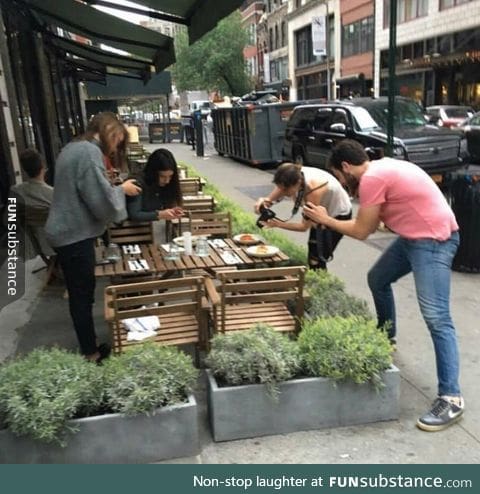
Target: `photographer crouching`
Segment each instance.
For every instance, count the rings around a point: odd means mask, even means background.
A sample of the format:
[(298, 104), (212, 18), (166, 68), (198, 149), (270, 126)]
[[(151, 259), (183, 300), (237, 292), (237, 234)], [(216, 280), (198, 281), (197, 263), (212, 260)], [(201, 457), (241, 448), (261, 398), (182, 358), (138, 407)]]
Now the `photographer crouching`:
[[(310, 229), (308, 245), (308, 262), (310, 269), (326, 269), (326, 265), (333, 257), (333, 253), (343, 235), (315, 223), (302, 216), (302, 222), (290, 221), (306, 202), (324, 206), (330, 215), (340, 220), (347, 220), (352, 218), (352, 205), (348, 194), (337, 179), (329, 173), (320, 169), (298, 165), (293, 163), (284, 163), (277, 169), (273, 181), (275, 187), (268, 197), (258, 199), (255, 205), (255, 212), (260, 215), (257, 223), (258, 227), (275, 228), (301, 232)], [(279, 202), (285, 197), (291, 198), (294, 202), (291, 217), (287, 220), (280, 220), (270, 208), (275, 202)]]

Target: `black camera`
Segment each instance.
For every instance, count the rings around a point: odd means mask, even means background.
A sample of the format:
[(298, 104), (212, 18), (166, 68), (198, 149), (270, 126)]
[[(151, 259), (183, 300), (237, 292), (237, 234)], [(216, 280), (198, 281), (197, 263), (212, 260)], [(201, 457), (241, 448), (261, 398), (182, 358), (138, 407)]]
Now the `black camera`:
[(263, 228), (264, 225), (261, 223), (267, 221), (276, 217), (276, 213), (263, 205), (259, 207), (260, 213), (260, 215), (257, 220), (256, 224), (258, 228)]

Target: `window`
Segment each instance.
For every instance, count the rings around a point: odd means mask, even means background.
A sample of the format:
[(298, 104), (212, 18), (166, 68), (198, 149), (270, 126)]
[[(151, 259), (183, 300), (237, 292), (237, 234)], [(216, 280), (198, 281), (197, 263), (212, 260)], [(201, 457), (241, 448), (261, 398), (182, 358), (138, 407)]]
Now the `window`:
[(281, 46), (283, 47), (287, 45), (287, 36), (286, 25), (285, 21), (282, 21), (281, 26)]
[(449, 8), (466, 3), (472, 1), (470, 0), (440, 0), (440, 10), (448, 9)]
[(279, 36), (279, 32), (278, 25), (275, 25), (275, 49), (278, 49), (279, 47), (279, 41), (280, 43)]
[(314, 126), (314, 130), (319, 131), (327, 131), (328, 129), (328, 125), (330, 121), (332, 110), (331, 108), (327, 108), (323, 109), (320, 109), (317, 114), (315, 118), (313, 128)]
[(342, 56), (346, 57), (372, 51), (374, 42), (374, 18), (372, 16), (347, 25), (342, 26)]
[(271, 53), (274, 49), (274, 33), (273, 28), (270, 28), (269, 31), (269, 49)]
[[(426, 16), (428, 13), (428, 0), (398, 0), (397, 5), (397, 23), (400, 24), (417, 18)], [(384, 0), (384, 28), (389, 28), (390, 10), (390, 0)]]

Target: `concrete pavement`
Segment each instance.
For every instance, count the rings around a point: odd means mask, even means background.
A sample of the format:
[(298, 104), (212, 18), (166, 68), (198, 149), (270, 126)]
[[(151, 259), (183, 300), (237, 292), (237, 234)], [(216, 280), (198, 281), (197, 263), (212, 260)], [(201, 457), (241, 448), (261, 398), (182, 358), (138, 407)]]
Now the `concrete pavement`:
[[(480, 459), (480, 423), (477, 414), (480, 409), (480, 398), (477, 392), (480, 373), (478, 347), (480, 328), (478, 316), (480, 306), (479, 275), (452, 273), (452, 310), (459, 337), (461, 357), (461, 382), (467, 406), (465, 416), (461, 422), (440, 433), (425, 433), (415, 428), (415, 420), (428, 408), (436, 393), (436, 378), (431, 340), (418, 310), (412, 276), (407, 276), (395, 285), (395, 291), (399, 321), (398, 347), (394, 363), (400, 368), (402, 376), (400, 420), (369, 425), (280, 435), (214, 444), (208, 430), (204, 394), (200, 391), (196, 394), (200, 399), (202, 452), (198, 457), (180, 459), (172, 462), (221, 463), (376, 463), (478, 463)], [(29, 264), (27, 282), (29, 288), (24, 298), (0, 311), (0, 343), (0, 361), (10, 354), (26, 352), (37, 346), (56, 343), (67, 348), (76, 348), (76, 342), (68, 313), (68, 305), (61, 287), (54, 287), (39, 294), (39, 280), (43, 273), (31, 274), (32, 263)], [(216, 156), (208, 146), (206, 158), (197, 158), (191, 148), (183, 144), (172, 143), (165, 146), (173, 152), (178, 160), (192, 165), (227, 196), (251, 212), (255, 193), (270, 188), (272, 173)], [(389, 233), (376, 233), (365, 243), (346, 238), (342, 240), (328, 269), (346, 282), (348, 291), (367, 300), (373, 310), (372, 302), (366, 282), (366, 272), (392, 237)], [(107, 333), (102, 314), (103, 282), (97, 286), (95, 315), (99, 336), (105, 338)], [(283, 232), (297, 242), (305, 244), (306, 234)], [(285, 218), (289, 216), (291, 204), (282, 203), (277, 210)], [(162, 146), (155, 144), (147, 147), (153, 150)]]

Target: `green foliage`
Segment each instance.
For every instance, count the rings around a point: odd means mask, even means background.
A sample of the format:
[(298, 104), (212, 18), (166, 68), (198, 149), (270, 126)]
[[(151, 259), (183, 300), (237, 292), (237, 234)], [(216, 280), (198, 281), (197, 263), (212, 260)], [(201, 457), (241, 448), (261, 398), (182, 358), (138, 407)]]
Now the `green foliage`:
[(297, 345), (285, 336), (275, 331), (266, 324), (258, 324), (248, 330), (224, 335), (218, 335), (213, 338), (211, 351), (206, 360), (207, 364), (220, 382), (229, 385), (235, 385), (265, 383), (271, 395), (277, 394), (276, 383), (287, 380), (295, 376), (299, 369), (300, 364)]
[(243, 55), (243, 51), (248, 41), (248, 36), (241, 24), (241, 16), (239, 12), (235, 12), (221, 21), (215, 28), (192, 45), (188, 45), (188, 34), (184, 31), (178, 34), (175, 40), (175, 49), (177, 62), (173, 68), (173, 77), (178, 91), (201, 89), (214, 90), (218, 89), (232, 95), (242, 95), (251, 89), (252, 84), (247, 73), (245, 61)]
[(112, 411), (132, 415), (152, 412), (157, 408), (185, 401), (187, 395), (195, 383), (197, 376), (197, 372), (192, 363), (191, 358), (174, 348), (151, 344), (137, 345), (120, 355), (106, 360), (103, 367), (105, 380), (105, 399), (108, 406)]
[(392, 348), (385, 333), (377, 328), (374, 321), (354, 316), (346, 318), (336, 317), (319, 319), (304, 322), (303, 328), (299, 336), (298, 341), (304, 369), (307, 375), (317, 377), (328, 377), (337, 380), (351, 380), (356, 383), (372, 382), (377, 388), (382, 386), (381, 374), (392, 364)]
[(95, 413), (101, 407), (102, 397), (102, 378), (97, 367), (79, 355), (70, 353), (64, 350), (54, 348), (50, 350), (37, 349), (25, 357), (10, 362), (0, 367), (0, 414), (3, 424), (17, 435), (28, 435), (35, 439), (47, 442), (55, 442), (64, 446), (68, 420), (80, 415), (84, 416)]
[(372, 319), (372, 315), (365, 301), (346, 293), (344, 283), (337, 277), (323, 270), (308, 270), (306, 277), (306, 288), (309, 295), (309, 299), (306, 308), (307, 312), (312, 318), (338, 316), (344, 317), (353, 316), (363, 317), (367, 319)]

